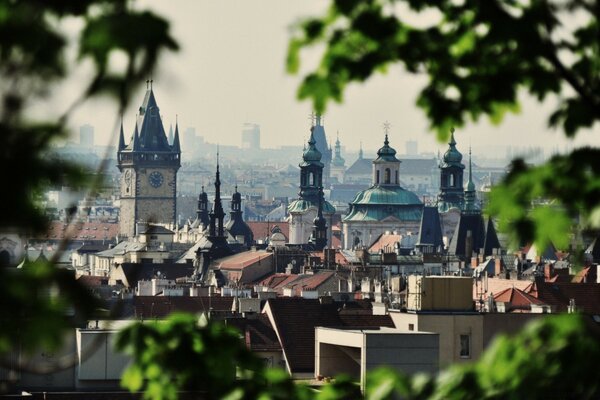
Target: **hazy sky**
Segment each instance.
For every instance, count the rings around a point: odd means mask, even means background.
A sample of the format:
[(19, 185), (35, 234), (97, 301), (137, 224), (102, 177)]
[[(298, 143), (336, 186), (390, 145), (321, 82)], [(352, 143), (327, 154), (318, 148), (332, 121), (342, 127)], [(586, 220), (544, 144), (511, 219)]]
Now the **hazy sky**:
[[(149, 7), (172, 22), (173, 34), (181, 46), (180, 52), (164, 54), (160, 61), (160, 67), (154, 76), (154, 90), (167, 129), (178, 113), (181, 130), (191, 125), (208, 142), (240, 145), (243, 122), (260, 123), (262, 146), (301, 145), (308, 135), (310, 103), (296, 101), (295, 94), (300, 78), (286, 75), (284, 66), (290, 25), (303, 16), (320, 14), (329, 4), (323, 0), (284, 1), (278, 0), (211, 1), (161, 0), (146, 0), (136, 4), (141, 8)], [(401, 68), (391, 68), (387, 75), (376, 76), (363, 85), (353, 85), (348, 90), (343, 104), (330, 106), (325, 117), (326, 134), (334, 142), (337, 130), (344, 146), (351, 150), (358, 149), (360, 141), (368, 151), (380, 147), (383, 137), (382, 123), (387, 120), (391, 123), (390, 142), (402, 154), (406, 140), (419, 140), (419, 151), (436, 151), (446, 146), (436, 142), (433, 134), (429, 132), (423, 112), (414, 105), (417, 94), (426, 80), (402, 72)], [(550, 104), (541, 105), (523, 95), (524, 100), (521, 115), (508, 115), (502, 125), (494, 128), (486, 119), (458, 130), (456, 136), (464, 153), (470, 141), (475, 151), (483, 151), (491, 145), (541, 146), (547, 148), (571, 146), (561, 132), (546, 129), (546, 118), (552, 108)], [(95, 100), (80, 107), (73, 115), (69, 123), (76, 132), (84, 122), (95, 126), (97, 144), (109, 142), (113, 129), (117, 110), (107, 102)], [(73, 73), (68, 83), (56, 89), (61, 99), (50, 107), (59, 110), (81, 89), (86, 76), (86, 66)], [(140, 89), (124, 118), (127, 139), (132, 131), (136, 111), (143, 99), (144, 89)], [(596, 124), (596, 130), (580, 133), (575, 144), (600, 144), (600, 130)], [(307, 61), (316, 61), (315, 56), (308, 54)]]

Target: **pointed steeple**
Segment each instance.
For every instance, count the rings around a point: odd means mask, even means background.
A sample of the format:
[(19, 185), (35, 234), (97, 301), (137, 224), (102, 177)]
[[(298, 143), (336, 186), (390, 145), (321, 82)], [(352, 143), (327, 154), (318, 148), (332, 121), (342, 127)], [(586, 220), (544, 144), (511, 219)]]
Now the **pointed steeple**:
[(479, 210), (476, 204), (476, 192), (475, 185), (472, 179), (472, 165), (471, 148), (469, 148), (469, 171), (468, 180), (464, 194), (465, 203), (464, 204), (464, 211), (469, 212), (475, 212), (479, 211)]
[(242, 200), (241, 195), (238, 191), (237, 184), (232, 196), (231, 205), (230, 218), (225, 228), (229, 234), (235, 238), (239, 242), (247, 246), (251, 246), (253, 244), (254, 240), (252, 231), (242, 218)]
[(327, 224), (325, 219), (323, 215), (323, 206), (324, 196), (322, 188), (320, 188), (319, 193), (318, 207), (317, 211), (317, 215), (313, 221), (313, 232), (309, 242), (314, 245), (315, 250), (319, 251), (326, 247), (327, 243)]
[(139, 141), (140, 141), (139, 137), (139, 133), (137, 124), (136, 122), (132, 141), (132, 150), (135, 151), (140, 151), (140, 145)]
[(126, 148), (125, 143), (124, 136), (123, 119), (123, 118), (121, 118), (120, 131), (119, 137), (119, 141), (118, 150), (121, 151)]
[(204, 186), (202, 186), (200, 195), (199, 196), (198, 201), (197, 218), (198, 222), (202, 224), (204, 228), (210, 224), (209, 214), (208, 207), (208, 197), (204, 189)]
[(173, 132), (173, 128), (171, 123), (169, 130), (168, 141), (168, 143), (171, 145), (173, 145), (174, 141)]
[(358, 159), (363, 159), (363, 153), (362, 142), (360, 142), (359, 152), (358, 155)]
[(175, 133), (174, 138), (172, 142), (172, 151), (174, 152), (181, 153), (180, 140), (179, 136), (178, 123), (176, 119)]
[(219, 158), (219, 154), (217, 149), (217, 161), (215, 179), (215, 198), (213, 208), (213, 210), (210, 215), (210, 236), (224, 237), (224, 229), (223, 220), (225, 214), (222, 205), (220, 191), (221, 181), (220, 181)]

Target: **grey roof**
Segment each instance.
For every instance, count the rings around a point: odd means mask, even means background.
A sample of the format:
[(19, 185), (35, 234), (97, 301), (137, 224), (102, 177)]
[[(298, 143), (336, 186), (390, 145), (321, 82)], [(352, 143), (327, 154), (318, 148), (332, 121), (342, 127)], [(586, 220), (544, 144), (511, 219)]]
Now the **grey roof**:
[(317, 123), (312, 129), (312, 133), (313, 133), (316, 144), (315, 146), (322, 155), (321, 162), (326, 164), (330, 162), (332, 157), (331, 151), (329, 148), (324, 128), (320, 122), (320, 117), (317, 117)]
[(345, 175), (358, 175), (371, 174), (372, 170), (372, 165), (373, 159), (359, 158), (346, 170)]
[(139, 109), (138, 124), (140, 130), (139, 137), (139, 144), (142, 151), (171, 151), (171, 147), (169, 144), (162, 122), (160, 114), (160, 110), (158, 106), (152, 89), (150, 88), (146, 93), (142, 106)]
[(160, 277), (164, 279), (173, 280), (177, 278), (192, 276), (194, 270), (194, 266), (188, 264), (166, 263), (154, 264), (156, 263), (124, 263), (116, 267), (122, 269), (127, 281), (128, 286), (132, 287), (136, 286), (138, 281), (143, 280), (149, 280), (157, 276), (157, 273), (160, 272)]
[(108, 249), (97, 253), (96, 256), (105, 257), (113, 257), (117, 255), (123, 255), (127, 253), (127, 252), (138, 251), (144, 250), (146, 247), (146, 243), (123, 241), (111, 249)]
[(485, 256), (491, 255), (494, 248), (500, 248), (499, 241), (491, 218), (488, 219), (487, 223), (484, 223), (483, 217), (480, 213), (474, 214), (468, 214), (462, 213), (449, 246), (449, 253), (461, 257), (470, 258), (472, 254), (466, 254), (466, 246), (467, 232), (470, 231), (472, 235), (473, 245), (472, 250), (476, 252), (483, 248)]
[(423, 210), (417, 244), (417, 246), (432, 246), (437, 249), (438, 248), (443, 247), (443, 238), (440, 219), (438, 210), (436, 206), (425, 206)]
[(437, 171), (438, 167), (438, 163), (436, 159), (432, 158), (433, 159), (402, 159), (402, 162), (400, 171), (400, 175), (430, 175), (433, 171)]

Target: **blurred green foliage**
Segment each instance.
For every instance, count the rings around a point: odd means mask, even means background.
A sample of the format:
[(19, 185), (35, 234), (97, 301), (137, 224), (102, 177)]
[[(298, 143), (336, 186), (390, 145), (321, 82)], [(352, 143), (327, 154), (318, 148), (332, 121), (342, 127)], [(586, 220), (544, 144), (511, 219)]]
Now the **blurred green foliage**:
[[(64, 186), (93, 190), (99, 183), (99, 179), (89, 179), (92, 172), (54, 157), (50, 149), (52, 143), (67, 135), (66, 124), (69, 115), (79, 104), (92, 96), (103, 94), (115, 100), (119, 112), (125, 109), (132, 91), (150, 75), (162, 50), (177, 50), (177, 44), (170, 34), (168, 20), (146, 11), (136, 11), (127, 0), (0, 0), (0, 139), (0, 169), (3, 177), (0, 207), (4, 211), (0, 217), (0, 231), (29, 235), (45, 230), (46, 221), (38, 202), (46, 189)], [(99, 305), (76, 281), (72, 273), (52, 267), (53, 260), (25, 264), (21, 269), (0, 268), (0, 322), (4, 328), (0, 332), (0, 355), (20, 346), (28, 351), (42, 345), (56, 348), (60, 343), (64, 329), (83, 323)], [(64, 104), (64, 114), (45, 120), (32, 120), (31, 105), (44, 100), (52, 86), (59, 83), (80, 63), (92, 59), (94, 68), (88, 82), (81, 82), (82, 94), (72, 105)], [(115, 52), (125, 53), (125, 69), (118, 71), (109, 69), (109, 56)], [(82, 30), (67, 32), (64, 26), (65, 19), (81, 21)], [(66, 63), (72, 42), (77, 45), (77, 63)], [(92, 175), (101, 176), (101, 170)]]
[(175, 400), (182, 391), (200, 393), (203, 399), (340, 399), (356, 398), (361, 395), (359, 387), (348, 378), (341, 377), (318, 393), (303, 384), (295, 384), (284, 370), (266, 368), (264, 362), (245, 347), (238, 331), (218, 323), (199, 324), (197, 316), (183, 314), (174, 314), (164, 321), (152, 321), (134, 324), (121, 331), (116, 344), (116, 348), (133, 357), (133, 362), (125, 372), (122, 378), (123, 385), (131, 391), (143, 390), (145, 399), (157, 399)]
[[(325, 15), (305, 19), (298, 23), (288, 46), (287, 66), (289, 73), (299, 73), (302, 49), (313, 47), (323, 48), (320, 64), (305, 76), (298, 90), (298, 98), (311, 100), (315, 109), (322, 113), (330, 101), (342, 101), (344, 91), (349, 83), (366, 81), (376, 72), (385, 72), (391, 64), (401, 64), (408, 73), (427, 76), (428, 81), (415, 102), (426, 114), (432, 130), (436, 131), (440, 140), (447, 139), (451, 128), (487, 116), (493, 124), (499, 124), (506, 112), (520, 112), (519, 93), (525, 92), (540, 101), (550, 98), (557, 107), (548, 117), (548, 127), (562, 129), (570, 138), (583, 128), (591, 127), (600, 120), (600, 2), (596, 0), (568, 0), (564, 1), (474, 0), (333, 0)], [(570, 223), (581, 215), (584, 228), (600, 228), (600, 216), (597, 175), (598, 151), (584, 148), (569, 155), (555, 157), (541, 167), (528, 167), (523, 160), (515, 160), (508, 178), (494, 191), (489, 210), (512, 235), (514, 245), (535, 241), (541, 248), (551, 240), (560, 247), (567, 244)], [(545, 206), (546, 202), (552, 202), (552, 209)], [(530, 210), (533, 201), (537, 208)]]
[(199, 326), (195, 316), (174, 315), (165, 321), (138, 323), (122, 331), (116, 346), (133, 356), (133, 362), (122, 378), (123, 385), (133, 391), (142, 389), (146, 399), (176, 399), (182, 391), (191, 391), (207, 398), (248, 399), (363, 399), (376, 400), (396, 398), (415, 399), (546, 399), (550, 398), (571, 399), (591, 399), (600, 397), (600, 371), (596, 366), (600, 351), (597, 328), (575, 313), (537, 319), (515, 336), (500, 335), (475, 363), (453, 366), (436, 376), (421, 374), (410, 377), (388, 368), (381, 368), (368, 372), (364, 395), (353, 381), (344, 375), (316, 389), (292, 381), (285, 371), (277, 369), (267, 369), (257, 357), (244, 348), (239, 333), (218, 323)]

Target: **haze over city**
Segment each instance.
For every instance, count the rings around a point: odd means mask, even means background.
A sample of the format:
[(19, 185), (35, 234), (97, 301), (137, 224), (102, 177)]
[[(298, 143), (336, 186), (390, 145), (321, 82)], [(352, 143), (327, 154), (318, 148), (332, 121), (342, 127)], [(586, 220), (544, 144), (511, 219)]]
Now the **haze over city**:
[[(195, 127), (198, 135), (208, 142), (239, 146), (242, 126), (245, 122), (259, 123), (261, 130), (261, 146), (271, 148), (283, 145), (303, 145), (309, 134), (311, 104), (296, 100), (296, 91), (302, 76), (286, 75), (285, 60), (291, 26), (302, 17), (321, 15), (326, 10), (327, 1), (282, 2), (274, 0), (234, 2), (230, 1), (208, 2), (191, 2), (180, 0), (166, 2), (145, 0), (134, 4), (139, 8), (150, 7), (169, 19), (175, 36), (180, 38), (180, 52), (163, 54), (153, 79), (165, 125), (174, 124), (178, 114), (181, 128)], [(351, 84), (342, 104), (330, 104), (323, 121), (333, 141), (338, 130), (343, 145), (349, 150), (356, 152), (361, 141), (367, 151), (373, 152), (378, 148), (383, 132), (383, 121), (389, 121), (392, 126), (390, 133), (392, 140), (399, 145), (408, 140), (419, 140), (419, 151), (436, 153), (446, 147), (435, 140), (435, 135), (429, 131), (424, 112), (415, 105), (416, 96), (425, 83), (425, 78), (408, 74), (395, 65), (384, 75), (377, 75), (362, 85)], [(475, 153), (491, 153), (498, 150), (504, 156), (504, 148), (495, 149), (491, 146), (542, 146), (547, 153), (567, 147), (600, 144), (600, 129), (597, 125), (592, 129), (580, 132), (574, 141), (566, 139), (561, 132), (548, 129), (546, 119), (552, 108), (552, 103), (540, 104), (523, 93), (522, 109), (519, 115), (508, 114), (501, 125), (493, 126), (486, 117), (457, 130), (457, 140), (464, 145), (472, 144)], [(113, 105), (101, 100), (92, 100), (77, 109), (68, 123), (76, 136), (80, 124), (88, 123), (95, 127), (96, 144), (104, 144), (117, 137), (113, 133), (118, 114)], [(80, 68), (67, 83), (56, 88), (41, 111), (63, 111), (79, 92), (87, 76), (85, 68)], [(124, 116), (126, 137), (131, 135), (138, 104), (133, 100)], [(319, 52), (306, 54), (302, 61), (305, 71), (317, 64)], [(135, 98), (142, 96), (146, 88), (140, 86)]]

